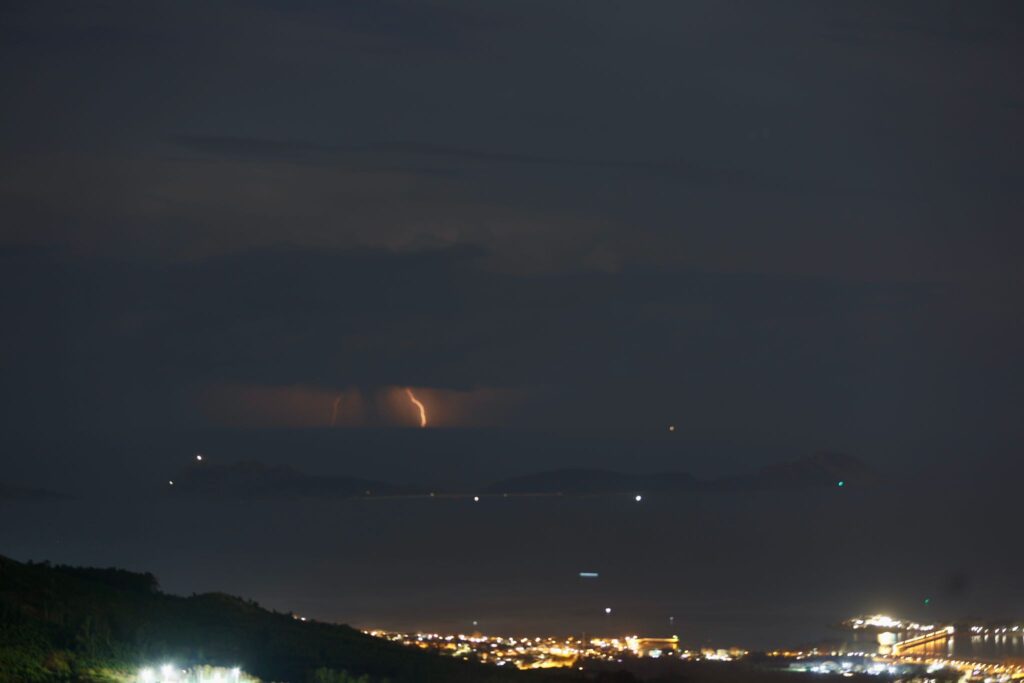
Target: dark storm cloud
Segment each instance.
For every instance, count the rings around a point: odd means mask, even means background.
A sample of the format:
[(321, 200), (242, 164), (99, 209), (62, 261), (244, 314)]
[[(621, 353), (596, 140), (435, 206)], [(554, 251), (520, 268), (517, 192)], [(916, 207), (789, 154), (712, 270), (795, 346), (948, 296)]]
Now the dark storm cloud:
[[(738, 168), (717, 167), (711, 164), (681, 159), (657, 159), (643, 160), (560, 157), (519, 153), (488, 149), (476, 149), (413, 141), (387, 142), (369, 145), (343, 145), (319, 144), (307, 141), (228, 136), (184, 135), (171, 138), (171, 142), (211, 157), (245, 160), (252, 162), (287, 162), (309, 164), (329, 164), (367, 170), (393, 170), (414, 173), (430, 173), (464, 171), (482, 167), (502, 169), (509, 172), (535, 173), (537, 167), (630, 172), (648, 176), (660, 176), (679, 183), (678, 189), (685, 190), (689, 186), (727, 188), (734, 192), (761, 192), (793, 194), (803, 196), (813, 193), (835, 196), (852, 195), (870, 195), (876, 197), (906, 198), (929, 193), (909, 178), (901, 186), (883, 187), (834, 182), (823, 176), (802, 177), (798, 182), (789, 182), (770, 173), (756, 173)], [(1005, 194), (1014, 190), (1011, 182), (981, 183), (973, 189), (984, 194)], [(394, 162), (389, 166), (380, 166), (380, 159)], [(367, 159), (377, 160), (376, 164), (367, 163)], [(432, 168), (424, 161), (436, 164)]]
[(766, 188), (772, 185), (769, 178), (756, 179), (739, 172), (675, 160), (661, 160), (641, 161), (543, 156), (479, 149), (472, 149), (417, 142), (398, 142), (359, 146), (319, 145), (307, 142), (221, 136), (193, 136), (174, 137), (175, 142), (191, 149), (208, 155), (263, 161), (288, 161), (306, 163), (337, 163), (353, 156), (390, 157), (408, 160), (405, 166), (394, 166), (413, 172), (424, 170), (421, 160), (432, 159), (440, 165), (431, 171), (456, 168), (464, 169), (483, 165), (509, 168), (541, 166), (638, 172), (674, 177), (696, 185), (718, 185), (736, 188), (755, 186)]
[(532, 397), (510, 421), (611, 416), (630, 425), (680, 412), (696, 420), (827, 430), (861, 408), (880, 429), (931, 434), (931, 423), (1002, 421), (1018, 374), (1009, 352), (1021, 337), (1017, 319), (1020, 161), (1020, 10), (1009, 4), (650, 3), (641, 8), (612, 3), (264, 3), (253, 5), (6, 5), (0, 66), (11, 97), (1, 113), (3, 242), (50, 249), (7, 253), (10, 325), (3, 336), (14, 381), (6, 394), (11, 422), (59, 426), (128, 414), (186, 423), (197, 393), (209, 385), (308, 388), (310, 392), (412, 385), (451, 391), (513, 388)]
[[(650, 606), (633, 633), (663, 628), (667, 605), (679, 616), (707, 611), (743, 615), (741, 628), (715, 637), (741, 644), (758, 613), (777, 639), (783, 614), (817, 625), (870, 609), (920, 608), (920, 590), (1000, 611), (1021, 595), (1015, 484), (1021, 480), (1024, 322), (1021, 313), (1024, 16), (1019, 2), (521, 1), (24, 2), (0, 9), (0, 435), (0, 480), (85, 494), (75, 501), (11, 507), (0, 544), (14, 556), (145, 568), (169, 576), (176, 587), (275, 596), (284, 612), (306, 595), (324, 618), (429, 629), (502, 615), (511, 631), (593, 630), (609, 624), (551, 620), (581, 608), (566, 578), (601, 561), (609, 605)], [(735, 474), (822, 448), (855, 454), (908, 486), (875, 495), (854, 486), (773, 502), (751, 496), (622, 506), (543, 500), (522, 508), (394, 507), (390, 513), (347, 506), (190, 504), (154, 496), (200, 448), (217, 465), (250, 458), (275, 465), (253, 473), (250, 493), (278, 480), (306, 492), (326, 485), (276, 468), (283, 464), (318, 475), (467, 487), (551, 466)], [(986, 550), (970, 581), (957, 580), (958, 556), (922, 563), (920, 547), (947, 547), (952, 538)], [(901, 510), (930, 510), (917, 545), (891, 530)], [(431, 429), (420, 429), (406, 387), (426, 403)], [(523, 529), (555, 554), (523, 551)], [(848, 552), (851, 547), (876, 548), (882, 562)], [(637, 563), (655, 548), (665, 562)]]
[(67, 496), (47, 489), (29, 488), (21, 486), (8, 484), (0, 482), (0, 503), (19, 502), (41, 502), (65, 500)]
[[(306, 387), (322, 396), (310, 422), (325, 424), (334, 390), (411, 386), (440, 390), (515, 390), (522, 399), (510, 413), (481, 419), (515, 425), (607, 423), (630, 427), (683, 415), (688, 422), (760, 430), (768, 424), (798, 430), (850, 429), (845, 414), (869, 415), (896, 432), (913, 431), (943, 411), (957, 411), (964, 422), (1003, 422), (1003, 409), (980, 415), (973, 398), (955, 392), (978, 382), (1002, 395), (993, 372), (1012, 357), (1020, 330), (986, 330), (958, 300), (966, 294), (948, 286), (862, 283), (657, 269), (522, 276), (491, 271), (480, 249), (456, 248), (406, 252), (275, 247), (168, 265), (135, 265), (110, 261), (83, 261), (58, 252), (7, 252), (2, 285), (12, 294), (3, 314), (12, 324), (4, 332), (7, 416), (50, 428), (104, 424), (172, 424), (193, 415), (209, 387)], [(970, 356), (984, 346), (991, 369)]]
[(1005, 277), (1014, 269), (1006, 255), (1020, 248), (1015, 190), (1021, 183), (1019, 107), (1020, 10), (1005, 2), (958, 5), (865, 3), (854, 6), (795, 4), (653, 3), (638, 9), (603, 2), (490, 4), (434, 2), (229, 5), (177, 4), (161, 8), (12, 5), (6, 11), (3, 69), (12, 96), (3, 112), (5, 157), (0, 190), (8, 242), (67, 245), (122, 256), (195, 256), (287, 241), (313, 246), (476, 244), (513, 268), (615, 267), (669, 262), (699, 269), (797, 274), (838, 272), (855, 278), (964, 280)]

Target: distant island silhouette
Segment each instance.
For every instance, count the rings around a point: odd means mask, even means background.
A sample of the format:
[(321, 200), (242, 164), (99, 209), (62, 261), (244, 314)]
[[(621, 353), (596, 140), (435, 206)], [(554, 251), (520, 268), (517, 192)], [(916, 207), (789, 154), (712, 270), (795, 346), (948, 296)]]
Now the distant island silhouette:
[(226, 464), (194, 463), (183, 469), (173, 480), (174, 484), (169, 487), (173, 495), (202, 497), (213, 495), (230, 498), (317, 498), (340, 499), (424, 496), (519, 495), (549, 495), (582, 496), (658, 493), (726, 492), (772, 490), (797, 490), (839, 486), (869, 486), (880, 482), (879, 474), (855, 456), (839, 453), (821, 452), (793, 460), (766, 466), (750, 474), (704, 479), (699, 479), (686, 472), (629, 473), (603, 469), (571, 468), (548, 470), (503, 479), (473, 490), (449, 490), (345, 476), (307, 474), (288, 465), (269, 465), (254, 460)]

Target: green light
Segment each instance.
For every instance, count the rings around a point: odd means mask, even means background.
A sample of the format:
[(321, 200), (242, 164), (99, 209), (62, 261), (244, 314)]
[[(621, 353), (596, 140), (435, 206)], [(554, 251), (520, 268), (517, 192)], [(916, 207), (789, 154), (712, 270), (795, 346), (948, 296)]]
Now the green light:
[(844, 480), (840, 480), (837, 484), (838, 487), (843, 487), (845, 486), (845, 482)]
[(925, 598), (924, 600), (924, 604), (927, 605), (929, 605), (931, 601), (931, 598)]

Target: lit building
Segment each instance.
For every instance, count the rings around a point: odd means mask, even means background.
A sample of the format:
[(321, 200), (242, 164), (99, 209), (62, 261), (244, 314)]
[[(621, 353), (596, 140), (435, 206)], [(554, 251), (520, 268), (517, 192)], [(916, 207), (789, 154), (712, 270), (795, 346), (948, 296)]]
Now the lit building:
[(658, 657), (664, 654), (675, 654), (679, 649), (679, 640), (678, 636), (674, 636), (666, 638), (644, 638), (634, 636), (626, 638), (627, 648), (637, 656), (646, 657)]

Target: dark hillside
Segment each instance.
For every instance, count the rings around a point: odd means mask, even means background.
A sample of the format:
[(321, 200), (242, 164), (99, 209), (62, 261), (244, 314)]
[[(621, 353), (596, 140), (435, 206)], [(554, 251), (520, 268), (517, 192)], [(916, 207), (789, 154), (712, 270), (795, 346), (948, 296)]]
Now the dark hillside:
[(154, 662), (173, 661), (182, 666), (201, 664), (244, 667), (245, 671), (264, 680), (304, 683), (321, 667), (368, 676), (374, 681), (467, 681), (550, 680), (546, 677), (523, 674), (422, 652), (374, 638), (346, 626), (296, 620), (290, 615), (268, 611), (251, 601), (218, 593), (184, 597), (160, 593), (154, 576), (115, 569), (90, 569), (19, 563), (0, 556), (0, 680), (30, 682), (116, 680)]

